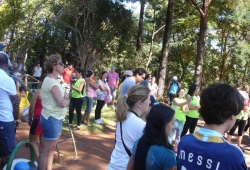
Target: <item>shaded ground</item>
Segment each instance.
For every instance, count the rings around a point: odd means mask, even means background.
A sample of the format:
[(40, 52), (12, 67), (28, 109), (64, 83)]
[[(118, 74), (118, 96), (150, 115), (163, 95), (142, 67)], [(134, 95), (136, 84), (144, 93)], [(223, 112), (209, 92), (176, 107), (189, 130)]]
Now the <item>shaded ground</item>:
[[(106, 170), (114, 144), (115, 128), (115, 124), (109, 124), (111, 125), (106, 125), (107, 127), (103, 133), (99, 134), (93, 134), (89, 135), (84, 133), (84, 131), (78, 131), (74, 132), (75, 136), (78, 155), (76, 159), (73, 145), (71, 140), (66, 141), (58, 145), (61, 153), (60, 156), (60, 164), (58, 161), (57, 153), (55, 150), (53, 169), (58, 170), (79, 170), (77, 169), (86, 170)], [(18, 130), (16, 135), (17, 143), (22, 140), (26, 140), (28, 138), (28, 134), (29, 126), (25, 123), (21, 123), (20, 129)], [(247, 136), (244, 136), (243, 141), (243, 146), (246, 150), (245, 154), (246, 160), (248, 167), (250, 167), (250, 140), (247, 139)], [(29, 158), (29, 149), (26, 147), (22, 147), (17, 153), (16, 157)], [(64, 140), (70, 138), (70, 133), (65, 134), (61, 136), (61, 140)], [(202, 121), (199, 121), (198, 127), (202, 125)], [(236, 137), (232, 142), (236, 143)]]

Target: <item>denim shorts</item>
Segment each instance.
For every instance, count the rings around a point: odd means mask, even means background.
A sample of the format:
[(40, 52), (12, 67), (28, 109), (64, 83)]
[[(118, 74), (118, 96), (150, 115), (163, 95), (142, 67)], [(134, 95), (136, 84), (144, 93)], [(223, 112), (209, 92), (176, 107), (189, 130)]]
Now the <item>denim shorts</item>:
[(51, 116), (48, 116), (50, 117), (46, 120), (41, 114), (40, 121), (40, 122), (43, 132), (43, 139), (48, 140), (57, 140), (60, 135), (61, 135), (62, 125), (62, 120), (59, 120)]
[(15, 147), (15, 130), (14, 121), (8, 122), (4, 122), (0, 121), (0, 158), (3, 157), (9, 156), (14, 149)]
[(93, 102), (93, 98), (87, 97), (86, 100), (87, 98), (86, 102), (87, 100), (86, 104), (86, 108), (85, 112), (86, 114), (90, 114), (92, 110)]

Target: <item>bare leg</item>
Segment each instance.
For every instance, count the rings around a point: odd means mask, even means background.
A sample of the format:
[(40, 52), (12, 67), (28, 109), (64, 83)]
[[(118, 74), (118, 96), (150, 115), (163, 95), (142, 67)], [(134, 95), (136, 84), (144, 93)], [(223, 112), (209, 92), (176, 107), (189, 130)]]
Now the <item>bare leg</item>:
[(87, 126), (91, 126), (90, 121), (90, 114), (86, 114), (86, 118), (87, 124), (86, 122)]
[(82, 123), (86, 123), (87, 121), (86, 120), (87, 114), (85, 112), (82, 118)]
[(237, 136), (237, 144), (240, 148), (242, 140), (242, 136)]
[(231, 143), (232, 136), (228, 134), (227, 139), (228, 142)]
[(59, 136), (57, 140), (52, 141), (41, 139), (41, 145), (39, 154), (38, 165), (38, 170), (52, 170), (53, 154), (55, 146), (60, 136)]
[(39, 157), (39, 146), (38, 142), (39, 136), (35, 135), (31, 135), (30, 133), (29, 138), (29, 140), (33, 146), (35, 153), (35, 157), (37, 161)]

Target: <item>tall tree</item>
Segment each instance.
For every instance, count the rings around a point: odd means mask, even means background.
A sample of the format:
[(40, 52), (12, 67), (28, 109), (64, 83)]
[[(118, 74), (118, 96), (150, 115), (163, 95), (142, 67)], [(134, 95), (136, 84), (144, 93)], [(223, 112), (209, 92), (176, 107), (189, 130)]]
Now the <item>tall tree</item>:
[(200, 28), (199, 37), (197, 43), (197, 52), (195, 68), (194, 83), (198, 85), (201, 85), (202, 77), (202, 69), (204, 62), (205, 43), (206, 35), (207, 31), (208, 13), (209, 6), (212, 0), (202, 0), (201, 7), (200, 6), (200, 0), (198, 0), (196, 3), (195, 0), (186, 0), (190, 5), (200, 13)]
[(170, 37), (172, 25), (173, 12), (174, 4), (174, 0), (168, 0), (168, 6), (166, 18), (166, 22), (164, 36), (162, 49), (161, 60), (161, 64), (159, 68), (159, 82), (158, 84), (159, 88), (158, 95), (159, 97), (163, 97), (165, 85), (166, 74), (167, 72), (167, 67), (169, 51)]

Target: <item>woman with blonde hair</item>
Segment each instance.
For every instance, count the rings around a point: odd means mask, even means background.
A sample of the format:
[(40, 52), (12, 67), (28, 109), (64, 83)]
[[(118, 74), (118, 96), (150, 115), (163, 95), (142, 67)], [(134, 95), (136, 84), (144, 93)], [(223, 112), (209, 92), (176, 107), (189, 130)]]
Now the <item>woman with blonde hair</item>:
[(116, 115), (117, 123), (116, 132), (116, 136), (115, 141), (116, 139), (115, 147), (112, 153), (110, 162), (108, 166), (108, 170), (122, 169), (126, 169), (133, 146), (135, 141), (142, 136), (145, 126), (146, 122), (141, 119), (141, 117), (149, 112), (150, 96), (150, 92), (149, 88), (143, 85), (135, 85), (130, 87), (127, 93), (118, 100), (117, 104)]
[(60, 138), (62, 127), (62, 122), (65, 117), (66, 113), (66, 107), (69, 103), (68, 97), (65, 93), (60, 83), (57, 79), (58, 75), (62, 74), (64, 69), (64, 65), (60, 55), (53, 54), (49, 56), (45, 63), (46, 69), (48, 73), (47, 77), (44, 80), (41, 89), (42, 97), (42, 105), (43, 107), (40, 118), (40, 122), (43, 132), (40, 149), (38, 163), (38, 170), (51, 170), (53, 161), (53, 155), (56, 144)]

